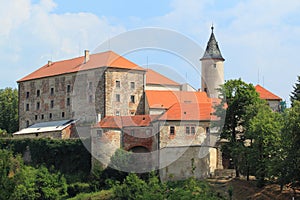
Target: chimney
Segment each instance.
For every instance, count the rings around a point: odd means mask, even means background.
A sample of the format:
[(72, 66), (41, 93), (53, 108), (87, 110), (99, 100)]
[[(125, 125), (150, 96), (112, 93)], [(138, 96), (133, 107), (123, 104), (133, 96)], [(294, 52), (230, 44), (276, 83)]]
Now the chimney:
[(48, 62), (48, 66), (51, 66), (52, 65), (52, 61), (49, 60)]
[(84, 53), (84, 63), (87, 63), (89, 60), (90, 59), (89, 50), (85, 50)]

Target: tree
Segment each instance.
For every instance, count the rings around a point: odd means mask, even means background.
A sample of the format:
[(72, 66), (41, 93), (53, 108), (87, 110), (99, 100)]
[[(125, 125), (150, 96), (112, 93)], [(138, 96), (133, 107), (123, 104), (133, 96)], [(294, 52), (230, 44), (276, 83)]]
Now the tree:
[(300, 101), (300, 76), (298, 76), (298, 80), (297, 81), (299, 82), (295, 83), (295, 86), (293, 86), (293, 90), (294, 89), (291, 94), (290, 97), (290, 99), (293, 107), (293, 104), (295, 100)]
[[(221, 138), (227, 139), (229, 141), (224, 148), (228, 149), (228, 151), (233, 160), (236, 171), (236, 176), (239, 177), (239, 162), (243, 156), (239, 153), (244, 146), (244, 137), (243, 135), (245, 131), (247, 123), (254, 113), (256, 113), (256, 109), (255, 105), (261, 102), (258, 94), (252, 84), (248, 84), (244, 82), (240, 79), (237, 80), (229, 80), (219, 89), (220, 93), (221, 103), (216, 106), (216, 110), (215, 114), (220, 118), (219, 124), (215, 124), (220, 128), (221, 132)], [(220, 124), (224, 123), (223, 128)], [(251, 113), (249, 110), (251, 107)]]
[(261, 105), (256, 116), (251, 119), (250, 118), (249, 127), (245, 135), (246, 137), (251, 139), (250, 151), (249, 152), (249, 157), (253, 159), (249, 160), (256, 165), (252, 165), (255, 175), (258, 180), (258, 186), (260, 187), (264, 185), (266, 177), (270, 178), (278, 175), (274, 168), (278, 161), (278, 155), (280, 155), (281, 139), (282, 122), (280, 114), (272, 111), (267, 105)]
[(18, 93), (17, 89), (7, 88), (3, 89), (0, 89), (0, 128), (7, 131), (9, 133), (13, 133), (17, 131), (18, 129)]

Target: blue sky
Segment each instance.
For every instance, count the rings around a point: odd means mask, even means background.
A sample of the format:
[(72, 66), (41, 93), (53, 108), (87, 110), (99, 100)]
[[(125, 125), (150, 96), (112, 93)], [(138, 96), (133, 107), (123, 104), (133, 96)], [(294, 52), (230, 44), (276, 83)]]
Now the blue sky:
[[(103, 1), (85, 0), (87, 1), (55, 0), (12, 0), (8, 1), (0, 0), (0, 88), (9, 87), (17, 87), (16, 81), (31, 72), (45, 64), (49, 60), (57, 61), (82, 55), (85, 48), (93, 51), (110, 38), (114, 38), (121, 34), (146, 27), (154, 27), (175, 32), (184, 36), (204, 49), (210, 34), (210, 25), (214, 24), (216, 37), (225, 60), (225, 79), (241, 78), (245, 81), (255, 84), (259, 83), (276, 94), (289, 101), (289, 95), (300, 71), (298, 60), (300, 49), (300, 1), (294, 0), (281, 1), (277, 0), (246, 0), (242, 1), (190, 0), (139, 1), (135, 0), (124, 1), (120, 0)], [(181, 82), (187, 81), (196, 88), (200, 88), (200, 78), (190, 64), (176, 55), (154, 49), (141, 51), (133, 51), (125, 56), (140, 65), (156, 68), (162, 72)], [(178, 41), (163, 41), (174, 48), (184, 46)], [(199, 52), (197, 57), (201, 58), (203, 52)], [(106, 48), (114, 48), (113, 44)]]

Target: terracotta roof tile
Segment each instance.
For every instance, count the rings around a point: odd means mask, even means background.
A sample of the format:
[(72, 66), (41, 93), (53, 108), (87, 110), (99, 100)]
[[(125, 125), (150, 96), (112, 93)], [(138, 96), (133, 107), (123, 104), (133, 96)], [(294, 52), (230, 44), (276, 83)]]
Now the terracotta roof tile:
[(256, 85), (255, 87), (256, 91), (259, 95), (261, 99), (270, 100), (282, 100), (281, 98), (269, 91), (263, 87), (259, 85)]
[(52, 76), (69, 73), (73, 73), (79, 71), (92, 69), (100, 67), (108, 67), (128, 69), (137, 70), (145, 70), (134, 63), (119, 55), (112, 51), (104, 52), (95, 54), (91, 54), (88, 62), (84, 63), (84, 56), (79, 57), (67, 60), (57, 61), (58, 62), (53, 62), (50, 66), (47, 64), (30, 74), (17, 81), (20, 82), (35, 79)]
[(165, 85), (169, 85), (180, 86), (180, 84), (155, 71), (151, 69), (147, 69), (146, 74), (146, 84), (150, 84)]
[(159, 116), (157, 115), (137, 115), (133, 116), (108, 116), (101, 120), (95, 127), (108, 128), (113, 128), (120, 129), (124, 127), (138, 127), (149, 126), (153, 120), (154, 120)]
[(208, 95), (204, 92), (200, 92), (180, 91), (165, 91), (147, 90), (149, 91), (145, 91), (148, 104), (150, 108), (162, 108), (166, 109), (170, 107), (176, 103), (206, 103), (212, 101), (206, 96)]

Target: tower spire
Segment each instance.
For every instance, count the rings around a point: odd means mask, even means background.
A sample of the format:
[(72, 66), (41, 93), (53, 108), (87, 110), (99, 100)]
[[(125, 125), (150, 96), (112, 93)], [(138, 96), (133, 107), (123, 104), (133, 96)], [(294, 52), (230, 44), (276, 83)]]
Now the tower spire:
[(222, 56), (221, 52), (218, 46), (218, 42), (217, 42), (215, 37), (214, 34), (214, 27), (212, 23), (211, 30), (211, 34), (208, 42), (207, 45), (205, 52), (203, 56), (200, 60), (209, 59), (215, 59), (224, 61), (225, 60)]

